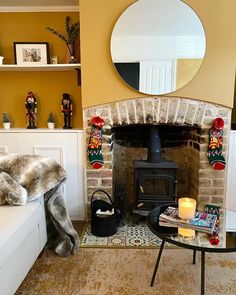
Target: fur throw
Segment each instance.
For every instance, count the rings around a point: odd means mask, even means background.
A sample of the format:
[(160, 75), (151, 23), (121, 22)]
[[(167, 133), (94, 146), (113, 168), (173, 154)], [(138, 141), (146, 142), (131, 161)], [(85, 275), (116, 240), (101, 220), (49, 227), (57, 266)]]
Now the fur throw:
[(47, 246), (54, 249), (56, 253), (62, 256), (66, 256), (71, 253), (75, 253), (78, 249), (78, 235), (73, 226), (67, 211), (61, 187), (66, 178), (66, 172), (55, 160), (37, 155), (24, 155), (0, 153), (0, 205), (4, 204), (15, 205), (23, 205), (27, 202), (32, 201), (44, 195), (47, 224), (48, 240)]
[(27, 201), (27, 192), (25, 188), (23, 187), (5, 172), (1, 172), (0, 175), (0, 205), (6, 204), (13, 205), (25, 205)]

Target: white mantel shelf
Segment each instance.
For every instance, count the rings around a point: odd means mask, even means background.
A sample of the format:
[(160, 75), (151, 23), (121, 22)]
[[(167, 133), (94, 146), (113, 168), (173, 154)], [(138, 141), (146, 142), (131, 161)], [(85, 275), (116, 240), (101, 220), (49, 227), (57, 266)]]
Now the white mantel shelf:
[(0, 65), (0, 71), (70, 71), (81, 68), (81, 64), (77, 63), (75, 64), (51, 64), (32, 66), (21, 66), (13, 64), (5, 65)]

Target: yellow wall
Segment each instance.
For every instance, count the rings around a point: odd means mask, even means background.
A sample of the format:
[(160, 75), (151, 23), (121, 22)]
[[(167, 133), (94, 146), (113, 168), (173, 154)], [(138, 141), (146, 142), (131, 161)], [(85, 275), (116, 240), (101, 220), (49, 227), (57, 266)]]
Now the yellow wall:
[(176, 73), (176, 89), (179, 89), (188, 83), (197, 73), (202, 63), (202, 59), (179, 59), (177, 60)]
[[(13, 123), (13, 127), (26, 127), (26, 118), (24, 105), (26, 96), (28, 91), (32, 91), (36, 96), (38, 104), (38, 127), (43, 128), (47, 126), (47, 120), (48, 114), (52, 111), (55, 115), (57, 123), (57, 127), (61, 128), (63, 125), (63, 119), (60, 106), (63, 92), (66, 92), (70, 94), (73, 101), (74, 110), (73, 115), (73, 128), (82, 128), (81, 91), (81, 87), (77, 85), (77, 75), (76, 71), (56, 72), (0, 72), (0, 116), (4, 111), (9, 113)], [(14, 64), (14, 58), (13, 42), (49, 42), (50, 56), (55, 55), (59, 57), (59, 63), (64, 63), (66, 56), (66, 46), (64, 42), (45, 29), (48, 26), (52, 27), (65, 34), (65, 16), (70, 15), (72, 24), (80, 18), (78, 13), (67, 13), (0, 13), (0, 52), (4, 57), (4, 64)]]
[[(85, 0), (80, 0), (81, 45), (82, 75), (82, 103), (83, 107), (131, 98), (138, 97), (143, 97), (143, 95), (133, 90), (120, 80), (112, 64), (110, 56), (110, 38), (114, 24), (121, 13), (131, 4), (136, 0), (95, 0), (91, 1)], [(203, 23), (206, 32), (207, 42), (207, 49), (204, 61), (197, 75), (188, 85), (171, 94), (177, 96), (189, 97), (217, 103), (232, 107), (233, 101), (235, 69), (236, 47), (236, 20), (235, 16), (236, 6), (236, 0), (186, 0), (185, 2), (190, 5), (197, 12)]]

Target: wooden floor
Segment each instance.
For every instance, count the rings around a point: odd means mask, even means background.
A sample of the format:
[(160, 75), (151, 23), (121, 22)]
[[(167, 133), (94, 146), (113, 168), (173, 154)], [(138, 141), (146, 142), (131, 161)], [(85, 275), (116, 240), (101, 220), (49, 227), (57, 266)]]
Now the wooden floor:
[(72, 223), (80, 238), (81, 234), (82, 236), (83, 230), (84, 228), (87, 223), (84, 221), (72, 221)]

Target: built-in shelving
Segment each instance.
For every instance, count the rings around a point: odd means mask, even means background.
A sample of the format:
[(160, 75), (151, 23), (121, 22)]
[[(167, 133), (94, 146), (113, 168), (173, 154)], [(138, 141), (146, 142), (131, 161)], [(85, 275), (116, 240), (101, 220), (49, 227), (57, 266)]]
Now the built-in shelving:
[(0, 67), (0, 71), (16, 71), (14, 72), (21, 71), (70, 71), (75, 69), (77, 70), (81, 68), (81, 64), (77, 63), (75, 64), (48, 64), (44, 65), (28, 66), (22, 66), (10, 64), (8, 65), (1, 65)]

